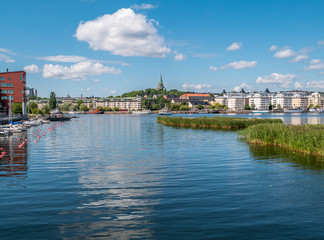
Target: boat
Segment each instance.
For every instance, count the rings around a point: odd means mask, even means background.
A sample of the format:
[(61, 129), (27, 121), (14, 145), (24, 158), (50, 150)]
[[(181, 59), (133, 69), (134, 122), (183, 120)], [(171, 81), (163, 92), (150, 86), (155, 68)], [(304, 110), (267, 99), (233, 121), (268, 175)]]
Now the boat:
[(318, 112), (318, 110), (316, 109), (311, 108), (313, 109), (309, 109), (309, 112)]
[(320, 113), (323, 113), (324, 111), (324, 109), (318, 109), (316, 110)]
[(143, 115), (150, 114), (153, 112), (150, 110), (140, 110), (136, 111), (132, 111), (132, 114), (139, 115)]
[(50, 115), (46, 120), (53, 121), (68, 121), (73, 117), (62, 115), (64, 114), (52, 114), (54, 115)]
[(168, 108), (164, 108), (159, 111), (159, 115), (172, 115), (172, 113)]
[(97, 109), (93, 110), (90, 110), (86, 113), (89, 114), (103, 114), (104, 112), (104, 111)]
[(267, 110), (253, 110), (252, 113), (269, 113), (269, 111)]
[(301, 113), (304, 111), (301, 109), (286, 109), (285, 108), (284, 113)]
[(26, 128), (21, 125), (14, 125), (10, 124), (2, 127), (3, 130), (8, 132), (11, 133), (19, 133), (23, 131), (25, 131), (28, 129)]

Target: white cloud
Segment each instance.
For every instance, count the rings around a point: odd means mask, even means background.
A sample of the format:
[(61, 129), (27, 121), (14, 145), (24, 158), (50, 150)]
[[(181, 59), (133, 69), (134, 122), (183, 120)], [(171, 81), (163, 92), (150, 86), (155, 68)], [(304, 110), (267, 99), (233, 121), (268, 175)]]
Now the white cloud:
[(259, 76), (256, 81), (256, 83), (261, 84), (269, 84), (276, 87), (288, 88), (291, 83), (297, 76), (292, 74), (285, 74), (287, 75), (276, 73), (272, 73), (271, 75), (263, 76), (264, 77)]
[(324, 45), (324, 41), (318, 41), (319, 46), (320, 45)]
[(23, 68), (24, 70), (25, 71), (29, 73), (36, 73), (40, 71), (39, 67), (37, 65), (33, 64), (29, 65), (28, 65)]
[(242, 45), (243, 44), (239, 42), (235, 42), (233, 43), (228, 47), (225, 49), (228, 51), (235, 51), (240, 49)]
[(91, 88), (87, 88), (86, 91), (89, 92), (91, 91)]
[(15, 54), (13, 52), (8, 49), (4, 48), (0, 48), (0, 52), (1, 52), (9, 54)]
[(311, 81), (306, 83), (306, 88), (309, 89), (324, 90), (324, 81)]
[(299, 88), (300, 89), (304, 87), (303, 83), (301, 82), (295, 82), (294, 85), (294, 87), (298, 89)]
[(85, 57), (80, 56), (66, 55), (58, 55), (56, 56), (51, 56), (39, 57), (38, 59), (46, 60), (47, 61), (60, 62), (64, 62), (68, 63), (70, 62), (74, 62), (91, 61)]
[(319, 72), (318, 75), (323, 76), (324, 76), (324, 72)]
[(296, 53), (289, 48), (285, 47), (281, 49), (274, 54), (274, 57), (277, 58), (287, 58), (292, 57), (296, 55)]
[(324, 69), (324, 62), (322, 60), (318, 59), (313, 59), (312, 61), (311, 59), (310, 65), (305, 67), (304, 68), (305, 71), (315, 70), (319, 70)]
[(308, 58), (308, 56), (306, 55), (298, 55), (296, 56), (289, 61), (289, 62), (294, 63), (303, 62), (301, 61), (306, 61)]
[(242, 83), (241, 85), (235, 87), (234, 90), (234, 91), (239, 92), (240, 92), (242, 88), (246, 91), (251, 91), (252, 89), (253, 88), (246, 83)]
[(93, 82), (100, 82), (100, 80), (98, 79), (94, 79)]
[(207, 90), (212, 88), (213, 87), (209, 84), (198, 84), (184, 83), (182, 86), (183, 89), (186, 90)]
[(212, 66), (211, 66), (208, 68), (212, 71), (217, 71), (218, 69), (218, 67)]
[(1, 54), (0, 52), (0, 61), (8, 63), (14, 63), (15, 61), (15, 60), (8, 56), (4, 54)]
[(181, 53), (177, 53), (174, 57), (174, 60), (179, 61), (185, 60), (187, 57)]
[(129, 9), (120, 9), (116, 12), (112, 14), (107, 14), (92, 21), (82, 22), (79, 25), (76, 32), (76, 38), (80, 41), (86, 41), (93, 50), (103, 50), (110, 51), (112, 54), (124, 56), (136, 56), (159, 57), (165, 57), (165, 54), (172, 52), (165, 44), (163, 37), (159, 36), (154, 25), (155, 21), (153, 20), (148, 20), (145, 15), (135, 13), (132, 9), (128, 8)]
[(85, 62), (81, 62), (76, 64), (69, 66), (71, 67), (61, 65), (45, 64), (43, 68), (43, 77), (46, 78), (66, 79), (79, 80), (86, 80), (88, 75), (92, 75), (113, 74), (117, 74), (121, 73), (121, 70), (110, 67), (105, 66), (100, 63)]
[(276, 51), (278, 48), (278, 46), (274, 45), (272, 45), (269, 50), (272, 51)]
[(158, 5), (155, 5), (142, 3), (141, 5), (135, 4), (130, 7), (131, 8), (137, 10), (144, 10), (153, 9), (158, 7)]
[(249, 68), (253, 68), (257, 65), (257, 61), (239, 61), (237, 62), (232, 62), (220, 67), (220, 69), (240, 69)]

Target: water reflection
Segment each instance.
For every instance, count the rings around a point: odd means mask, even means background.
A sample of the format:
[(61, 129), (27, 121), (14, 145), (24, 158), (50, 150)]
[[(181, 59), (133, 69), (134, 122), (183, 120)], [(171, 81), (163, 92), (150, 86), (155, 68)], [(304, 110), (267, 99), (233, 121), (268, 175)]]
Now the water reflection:
[(308, 154), (298, 153), (278, 147), (270, 146), (266, 146), (254, 144), (249, 144), (249, 149), (255, 160), (260, 161), (266, 163), (291, 163), (298, 167), (308, 168), (314, 170), (324, 170), (324, 157), (320, 157), (314, 156)]
[(22, 177), (26, 176), (28, 168), (27, 163), (27, 149), (28, 143), (20, 147), (18, 146), (28, 137), (24, 132), (20, 134), (15, 134), (9, 137), (0, 137), (0, 147), (2, 148), (1, 152), (6, 152), (3, 158), (0, 158), (0, 177), (9, 177), (18, 176)]

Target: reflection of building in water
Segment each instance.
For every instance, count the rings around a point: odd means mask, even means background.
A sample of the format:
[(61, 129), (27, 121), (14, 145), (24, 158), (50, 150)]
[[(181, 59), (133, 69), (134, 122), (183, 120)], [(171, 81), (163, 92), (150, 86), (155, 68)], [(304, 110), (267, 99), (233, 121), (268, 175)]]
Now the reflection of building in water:
[(0, 177), (21, 176), (26, 176), (28, 168), (27, 165), (27, 144), (21, 147), (17, 146), (22, 142), (17, 139), (20, 137), (25, 140), (25, 136), (18, 135), (14, 135), (14, 136), (4, 138), (0, 138), (0, 145), (3, 149), (2, 152), (6, 151), (6, 155), (2, 158), (0, 160)]
[[(290, 120), (290, 123), (287, 123), (293, 125), (298, 125), (302, 124), (302, 122), (301, 117), (291, 117)], [(289, 122), (289, 119), (287, 119), (288, 120)]]

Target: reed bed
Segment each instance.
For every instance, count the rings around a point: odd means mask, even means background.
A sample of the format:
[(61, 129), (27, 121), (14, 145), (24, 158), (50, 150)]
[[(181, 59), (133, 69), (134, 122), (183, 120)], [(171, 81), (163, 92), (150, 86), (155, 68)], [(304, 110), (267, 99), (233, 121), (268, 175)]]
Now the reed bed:
[(234, 130), (243, 129), (256, 124), (267, 123), (282, 123), (282, 119), (263, 119), (251, 118), (253, 119), (245, 118), (223, 117), (203, 117), (193, 118), (173, 117), (159, 116), (157, 118), (157, 122), (169, 126), (182, 127), (203, 128), (226, 129), (232, 129)]
[(250, 143), (257, 143), (278, 146), (289, 149), (294, 151), (306, 153), (320, 156), (324, 156), (324, 125), (317, 124), (315, 125), (307, 124), (309, 125), (286, 125), (278, 123), (275, 124), (271, 123), (260, 124), (251, 126), (243, 130), (239, 131), (239, 133), (244, 139)]

